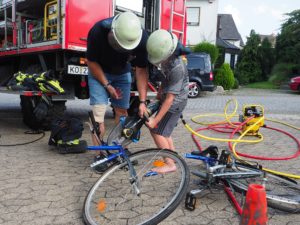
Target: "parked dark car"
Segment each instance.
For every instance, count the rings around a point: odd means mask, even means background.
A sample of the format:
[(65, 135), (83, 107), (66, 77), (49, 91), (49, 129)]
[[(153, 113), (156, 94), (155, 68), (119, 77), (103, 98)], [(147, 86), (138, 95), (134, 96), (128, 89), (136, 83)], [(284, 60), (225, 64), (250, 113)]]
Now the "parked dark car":
[(296, 77), (291, 78), (289, 85), (291, 90), (293, 91), (297, 91), (300, 92), (300, 76), (296, 76)]
[(187, 65), (189, 76), (189, 80), (194, 83), (189, 85), (189, 97), (191, 98), (195, 98), (199, 96), (202, 90), (203, 91), (208, 91), (213, 92), (216, 88), (216, 87), (213, 82), (213, 75), (211, 62), (210, 55), (206, 53), (193, 53), (186, 55), (187, 61)]

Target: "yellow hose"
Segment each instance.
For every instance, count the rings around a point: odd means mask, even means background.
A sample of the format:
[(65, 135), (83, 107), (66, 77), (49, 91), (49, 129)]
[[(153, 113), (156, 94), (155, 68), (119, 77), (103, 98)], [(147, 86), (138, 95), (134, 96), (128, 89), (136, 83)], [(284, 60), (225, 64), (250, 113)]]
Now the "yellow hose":
[(187, 124), (185, 124), (186, 129), (195, 135), (199, 137), (207, 140), (223, 142), (230, 142), (247, 143), (257, 143), (261, 141), (263, 139), (261, 135), (260, 139), (256, 140), (246, 140), (232, 139), (214, 138), (203, 135), (200, 134), (194, 130)]
[[(235, 146), (239, 143), (257, 143), (263, 140), (263, 136), (260, 134), (258, 140), (242, 140), (242, 139), (252, 128), (258, 124), (263, 120), (265, 120), (281, 124), (297, 130), (300, 130), (300, 128), (284, 122), (272, 119), (266, 119), (263, 116), (257, 121), (246, 129), (240, 136), (238, 139), (232, 139), (214, 138), (199, 134), (199, 133), (194, 130), (183, 120), (183, 121), (185, 128), (193, 134), (199, 137), (207, 140), (225, 142), (234, 142), (232, 146), (232, 150), (235, 157), (236, 158), (245, 162), (250, 165), (252, 164), (248, 162), (240, 157), (236, 152)], [(236, 99), (233, 100), (228, 100), (226, 104), (224, 110), (224, 114), (208, 114), (198, 115), (194, 117), (192, 117), (192, 121), (198, 124), (205, 125), (217, 125), (227, 123), (234, 127), (238, 127), (229, 120), (233, 117), (239, 116), (236, 114), (237, 108), (238, 108)], [(204, 117), (208, 117), (209, 116), (225, 116), (225, 121), (220, 121), (213, 123), (205, 123), (197, 121), (198, 118)], [(273, 170), (266, 168), (262, 168), (263, 170), (274, 174), (283, 176), (296, 179), (300, 179), (300, 175), (286, 173), (279, 171)], [(234, 101), (235, 105), (234, 111), (233, 111), (229, 116), (227, 112), (229, 104), (233, 101)]]
[[(235, 125), (231, 123), (230, 119), (233, 117), (239, 116), (236, 114), (238, 107), (237, 100), (235, 99), (230, 99), (232, 100), (228, 100), (225, 106), (224, 110), (224, 114), (211, 114), (213, 113), (207, 114), (203, 114), (196, 116), (192, 117), (192, 119), (191, 120), (196, 123), (202, 125), (217, 125), (221, 124), (228, 123), (236, 127)], [(225, 114), (225, 120), (220, 121), (211, 123), (206, 123), (197, 121), (198, 118), (212, 116), (217, 116), (224, 117)], [(229, 104), (233, 101), (234, 101), (235, 107), (233, 111), (230, 115), (228, 115), (227, 110), (229, 106)]]
[[(273, 170), (266, 168), (263, 167), (262, 170), (278, 175), (284, 176), (296, 179), (300, 179), (300, 175), (290, 174), (291, 173), (286, 173), (279, 171)], [(250, 163), (242, 159), (236, 152), (235, 145), (236, 147), (237, 143), (236, 141), (232, 146), (232, 150), (234, 155), (237, 159), (242, 160), (249, 164), (250, 165), (251, 165)], [(250, 126), (246, 131), (242, 133), (238, 139), (238, 140), (244, 137), (251, 128), (253, 126)], [(254, 126), (260, 122), (263, 118), (263, 117), (260, 119), (254, 124), (252, 125)]]
[(300, 131), (300, 128), (292, 125), (278, 120), (271, 119), (267, 119), (265, 120), (280, 124), (284, 125), (297, 130)]

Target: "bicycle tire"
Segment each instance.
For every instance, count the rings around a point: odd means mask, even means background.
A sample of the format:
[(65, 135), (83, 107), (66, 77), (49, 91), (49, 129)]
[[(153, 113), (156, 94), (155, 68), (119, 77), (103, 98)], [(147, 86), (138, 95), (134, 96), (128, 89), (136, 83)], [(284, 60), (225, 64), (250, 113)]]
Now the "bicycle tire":
[[(291, 213), (300, 213), (300, 185), (295, 181), (289, 178), (287, 178), (270, 173), (266, 172), (265, 175), (266, 180), (264, 181), (265, 185), (267, 202), (268, 202), (268, 206), (272, 207), (272, 208)], [(262, 171), (261, 175), (256, 177), (251, 178), (231, 179), (226, 179), (226, 180), (234, 190), (245, 195), (247, 191), (249, 183), (253, 183), (262, 184), (264, 177), (264, 172)], [(258, 169), (245, 165), (239, 165), (238, 168), (245, 170), (253, 170), (257, 171)]]
[[(184, 198), (188, 188), (190, 176), (188, 167), (184, 159), (175, 152), (170, 150), (152, 149), (147, 149), (135, 153), (129, 156), (130, 161), (138, 161), (134, 167), (140, 183), (140, 195), (133, 194), (133, 189), (129, 181), (129, 171), (126, 171), (128, 166), (126, 162), (122, 163), (117, 163), (113, 165), (100, 177), (89, 191), (84, 203), (83, 214), (83, 219), (86, 225), (97, 224), (126, 224), (131, 225), (138, 224), (149, 225), (157, 224), (172, 213)], [(143, 176), (153, 167), (153, 162), (158, 162), (155, 160), (161, 160), (164, 158), (171, 158), (176, 162), (177, 171), (148, 177)]]

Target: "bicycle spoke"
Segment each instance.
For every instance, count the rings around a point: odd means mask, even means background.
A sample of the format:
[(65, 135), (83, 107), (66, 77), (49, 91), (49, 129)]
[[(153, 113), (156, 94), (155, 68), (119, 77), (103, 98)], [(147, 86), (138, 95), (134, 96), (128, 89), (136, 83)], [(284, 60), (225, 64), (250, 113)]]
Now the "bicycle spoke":
[[(104, 174), (98, 181), (91, 190), (85, 204), (85, 210), (84, 210), (86, 221), (90, 224), (143, 224), (148, 221), (160, 221), (171, 213), (176, 207), (184, 196), (187, 188), (189, 177), (187, 166), (184, 161), (175, 154), (165, 150), (159, 151), (150, 150), (135, 154), (130, 157), (130, 161), (137, 160), (138, 163), (134, 166), (136, 173), (136, 178), (139, 185), (139, 189), (141, 193), (137, 196), (129, 178), (129, 170), (125, 170), (126, 163), (116, 165)], [(172, 158), (175, 162), (178, 169), (174, 172), (147, 177), (143, 176), (154, 167), (156, 161), (163, 161), (165, 157)]]
[[(267, 172), (264, 178), (263, 172), (261, 175), (254, 178), (246, 178), (234, 180), (229, 180), (229, 183), (231, 183), (237, 191), (242, 191), (245, 193), (247, 192), (248, 186), (250, 183), (264, 184), (267, 196), (268, 206), (285, 211), (295, 213), (300, 213), (300, 186), (294, 181), (290, 179), (278, 176), (268, 173)], [(246, 166), (242, 169), (247, 170), (254, 170)]]

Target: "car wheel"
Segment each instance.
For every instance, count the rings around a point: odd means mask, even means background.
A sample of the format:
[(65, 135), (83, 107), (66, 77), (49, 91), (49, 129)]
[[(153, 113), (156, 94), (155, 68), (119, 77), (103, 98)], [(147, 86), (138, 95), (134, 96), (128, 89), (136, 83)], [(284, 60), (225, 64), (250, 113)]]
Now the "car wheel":
[(188, 97), (191, 98), (195, 98), (199, 96), (201, 91), (201, 90), (200, 86), (196, 83), (193, 83), (195, 84), (189, 86), (189, 90)]

